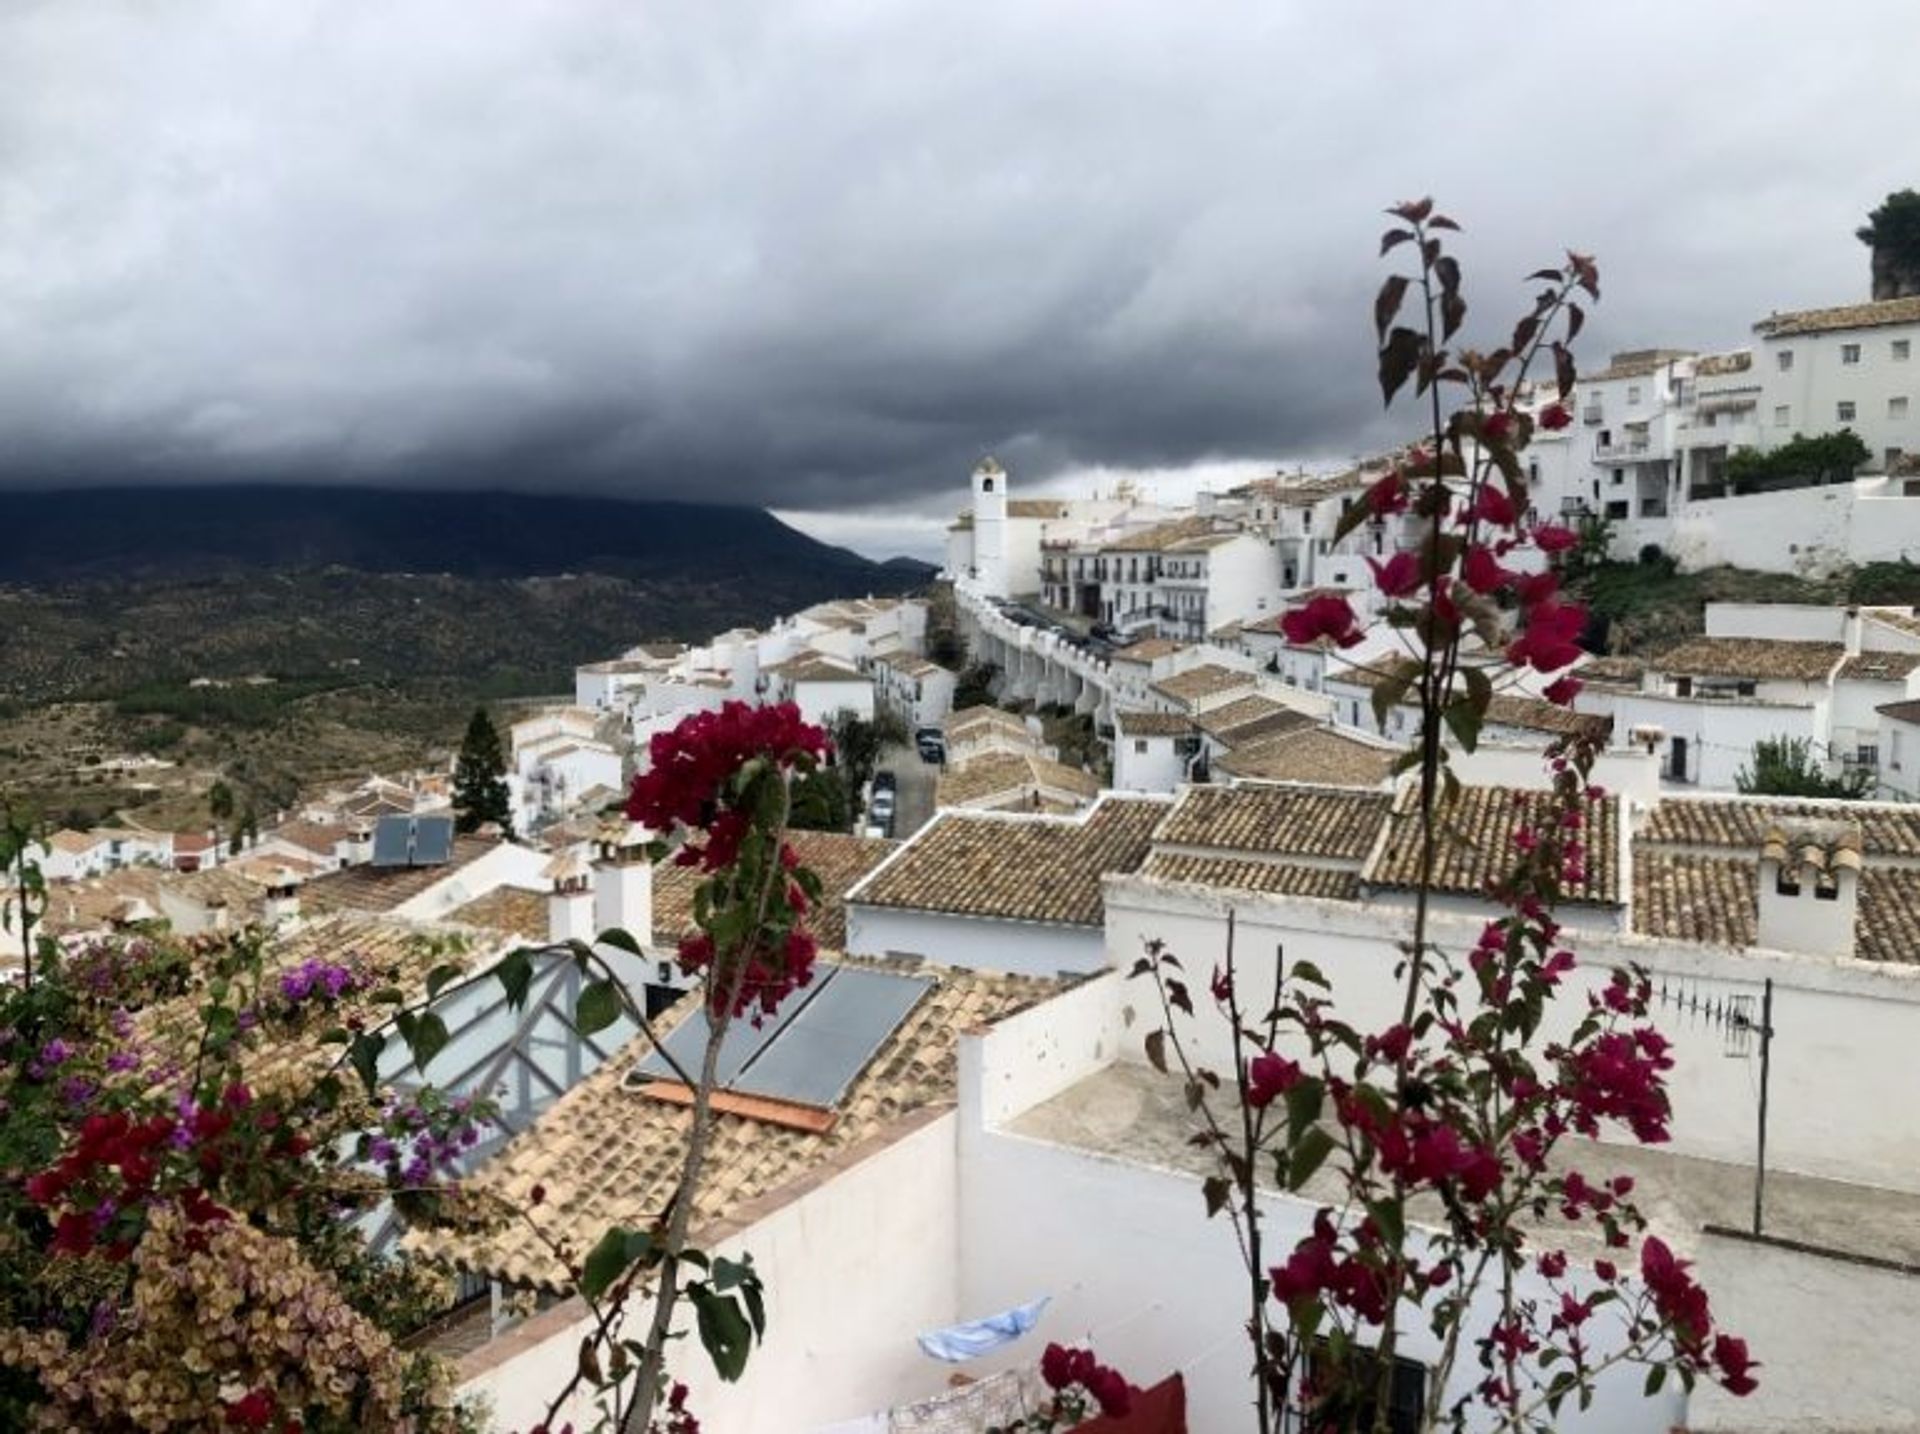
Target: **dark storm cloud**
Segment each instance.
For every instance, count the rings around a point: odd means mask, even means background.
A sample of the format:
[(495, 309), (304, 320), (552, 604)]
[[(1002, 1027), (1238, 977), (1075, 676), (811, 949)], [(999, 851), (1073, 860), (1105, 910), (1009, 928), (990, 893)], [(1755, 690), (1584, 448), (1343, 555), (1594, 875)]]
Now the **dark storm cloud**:
[(0, 15), (0, 480), (232, 477), (556, 486), (836, 510), (947, 499), (980, 452), (1013, 456), (1026, 474), (1353, 451), (1388, 435), (1371, 396), (1367, 306), (1381, 203), (1432, 190), (1469, 226), (1462, 248), (1478, 310), (1505, 315), (1516, 276), (1571, 243), (1601, 254), (1607, 294), (1584, 347), (1734, 343), (1765, 310), (1862, 295), (1867, 263), (1849, 230), (1879, 196), (1918, 179), (1903, 149), (1906, 54), (1859, 38), (1906, 33), (1906, 5), (1540, 7), (1182, 3), (736, 6), (614, 3), (48, 4)]

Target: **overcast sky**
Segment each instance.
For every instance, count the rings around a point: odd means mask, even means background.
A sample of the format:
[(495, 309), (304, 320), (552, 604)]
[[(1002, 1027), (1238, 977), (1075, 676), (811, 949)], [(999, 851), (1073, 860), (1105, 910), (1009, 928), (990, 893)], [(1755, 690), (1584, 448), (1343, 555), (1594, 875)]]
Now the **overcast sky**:
[(1765, 311), (1865, 298), (1868, 258), (1851, 231), (1888, 190), (1920, 182), (1912, 115), (1913, 3), (1505, 5), (1459, 3), (879, 3), (407, 0), (367, 3), (12, 0), (0, 7), (0, 482), (237, 477), (555, 488), (765, 504), (873, 552), (924, 545), (980, 454), (996, 452), (1022, 483), (1085, 483), (1087, 471), (1151, 470), (1174, 490), (1219, 474), (1350, 455), (1389, 438), (1372, 384), (1369, 309), (1382, 204), (1431, 191), (1468, 227), (1460, 246), (1475, 314), (1510, 321), (1522, 274), (1572, 244), (1600, 256), (1605, 299), (1582, 346), (1593, 365), (1612, 347), (1735, 344)]

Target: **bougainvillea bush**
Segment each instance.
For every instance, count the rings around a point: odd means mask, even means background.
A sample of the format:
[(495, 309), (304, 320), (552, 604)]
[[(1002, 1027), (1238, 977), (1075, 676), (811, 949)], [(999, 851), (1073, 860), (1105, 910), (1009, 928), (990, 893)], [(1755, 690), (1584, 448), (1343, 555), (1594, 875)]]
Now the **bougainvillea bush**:
[[(1253, 982), (1235, 958), (1232, 933), (1199, 992), (1172, 951), (1152, 946), (1132, 972), (1154, 987), (1162, 1020), (1148, 1038), (1148, 1059), (1181, 1077), (1219, 1171), (1203, 1187), (1207, 1213), (1230, 1219), (1248, 1276), (1246, 1313), (1259, 1429), (1365, 1430), (1385, 1427), (1551, 1429), (1618, 1364), (1644, 1367), (1646, 1391), (1711, 1377), (1738, 1395), (1755, 1388), (1754, 1363), (1741, 1339), (1716, 1327), (1705, 1291), (1648, 1227), (1629, 1178), (1576, 1168), (1568, 1137), (1608, 1133), (1655, 1145), (1668, 1137), (1668, 1044), (1647, 1018), (1649, 983), (1638, 970), (1617, 969), (1577, 1011), (1555, 1010), (1578, 959), (1556, 908), (1586, 881), (1588, 833), (1599, 801), (1591, 739), (1566, 738), (1547, 753), (1546, 791), (1520, 796), (1505, 873), (1484, 891), (1489, 913), (1469, 950), (1446, 949), (1433, 938), (1433, 871), (1452, 834), (1453, 751), (1473, 751), (1497, 684), (1518, 683), (1563, 706), (1574, 700), (1586, 613), (1562, 594), (1557, 566), (1577, 542), (1572, 531), (1534, 516), (1522, 456), (1536, 430), (1567, 427), (1576, 372), (1570, 346), (1599, 287), (1594, 262), (1578, 253), (1529, 277), (1538, 291), (1509, 334), (1488, 350), (1455, 343), (1467, 314), (1460, 269), (1443, 236), (1459, 227), (1425, 201), (1395, 207), (1381, 254), (1411, 256), (1410, 271), (1389, 276), (1376, 299), (1380, 388), (1388, 404), (1410, 383), (1428, 434), (1345, 515), (1341, 536), (1367, 521), (1411, 520), (1412, 541), (1372, 567), (1382, 615), (1401, 649), (1381, 660), (1372, 702), (1379, 719), (1403, 700), (1418, 706), (1419, 732), (1396, 768), (1417, 795), (1419, 881), (1399, 958), (1400, 1012), (1384, 1029), (1362, 1029), (1343, 1016), (1338, 986), (1305, 953), (1289, 953)], [(1363, 625), (1344, 596), (1320, 594), (1282, 618), (1290, 640), (1358, 647)], [(1416, 1323), (1431, 1336), (1424, 1408), (1394, 1412), (1394, 1364)], [(1309, 1233), (1283, 1249), (1267, 1241), (1261, 1192), (1290, 1191), (1315, 1206)], [(1196, 999), (1232, 1034), (1233, 1069), (1217, 1073), (1195, 1057)], [(1588, 1144), (1577, 1160), (1605, 1162), (1604, 1150)], [(1528, 381), (1536, 360), (1550, 369), (1539, 386)]]

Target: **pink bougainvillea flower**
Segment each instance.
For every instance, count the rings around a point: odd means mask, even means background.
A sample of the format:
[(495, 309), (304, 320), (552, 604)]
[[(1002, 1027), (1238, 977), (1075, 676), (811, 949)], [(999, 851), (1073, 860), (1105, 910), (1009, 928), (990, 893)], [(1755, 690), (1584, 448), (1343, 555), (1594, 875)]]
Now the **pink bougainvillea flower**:
[(1359, 643), (1363, 637), (1355, 614), (1345, 598), (1334, 594), (1324, 594), (1309, 600), (1304, 606), (1289, 611), (1282, 617), (1282, 630), (1288, 641), (1297, 646), (1309, 646), (1323, 638), (1343, 647), (1350, 647)]
[(1404, 512), (1408, 506), (1409, 498), (1405, 482), (1399, 470), (1390, 472), (1370, 486), (1365, 492), (1364, 500), (1370, 512), (1376, 517), (1383, 517)]
[(1421, 563), (1412, 552), (1403, 550), (1396, 553), (1383, 564), (1369, 557), (1367, 561), (1374, 574), (1377, 588), (1383, 595), (1396, 598), (1406, 596), (1417, 590), (1422, 580)]
[(1543, 690), (1543, 695), (1549, 702), (1563, 706), (1570, 705), (1585, 684), (1578, 678), (1570, 674), (1557, 679)]
[(1518, 512), (1509, 496), (1491, 482), (1484, 482), (1478, 489), (1472, 511), (1475, 518), (1499, 527), (1512, 527), (1517, 522)]
[(1568, 427), (1572, 421), (1572, 413), (1562, 404), (1556, 403), (1547, 406), (1541, 413), (1538, 420), (1539, 426), (1550, 431), (1557, 431)]
[(1248, 1063), (1248, 1103), (1256, 1107), (1265, 1107), (1277, 1097), (1281, 1097), (1302, 1079), (1302, 1069), (1295, 1063), (1274, 1053), (1268, 1052), (1255, 1057)]
[(1461, 576), (1466, 585), (1475, 592), (1484, 595), (1493, 594), (1513, 582), (1514, 574), (1499, 563), (1490, 549), (1477, 544), (1469, 549), (1462, 563)]
[(1556, 554), (1570, 550), (1578, 544), (1578, 535), (1571, 529), (1563, 525), (1553, 524), (1544, 524), (1535, 528), (1532, 533), (1533, 542), (1538, 549), (1549, 554)]
[(1556, 672), (1579, 660), (1584, 655), (1576, 640), (1585, 629), (1587, 614), (1585, 608), (1577, 604), (1563, 603), (1548, 599), (1535, 604), (1529, 613), (1525, 629), (1507, 648), (1508, 659), (1517, 666), (1527, 666), (1543, 673)]

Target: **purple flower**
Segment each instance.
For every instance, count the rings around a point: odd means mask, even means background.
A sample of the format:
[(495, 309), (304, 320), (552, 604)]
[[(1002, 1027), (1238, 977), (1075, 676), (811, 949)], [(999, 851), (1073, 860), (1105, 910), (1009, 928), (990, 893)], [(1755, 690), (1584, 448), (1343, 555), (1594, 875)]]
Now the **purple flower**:
[(132, 1051), (116, 1051), (107, 1058), (107, 1069), (116, 1075), (132, 1070), (140, 1064), (140, 1057)]

